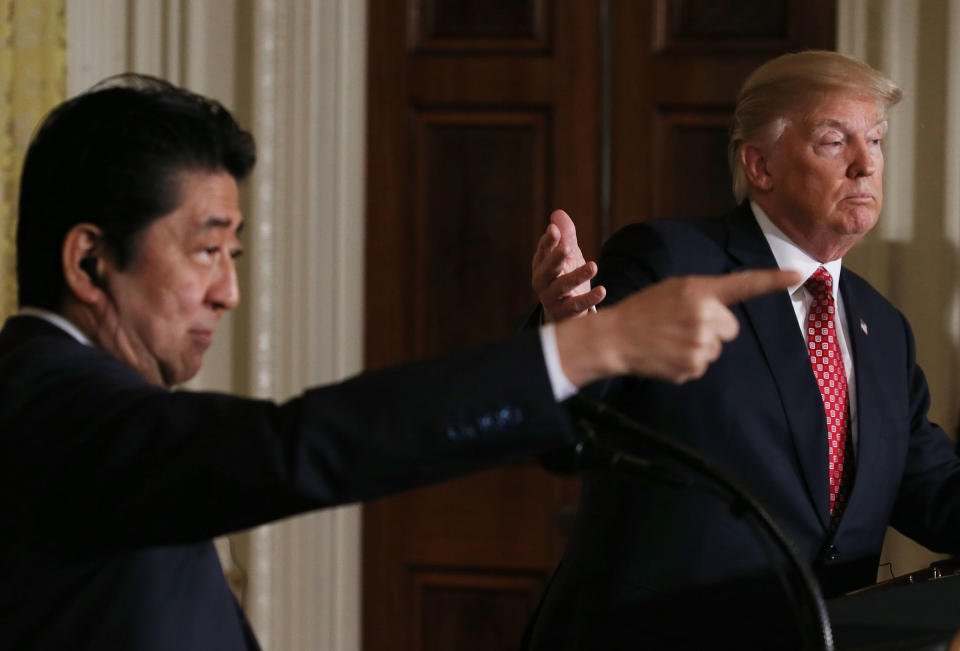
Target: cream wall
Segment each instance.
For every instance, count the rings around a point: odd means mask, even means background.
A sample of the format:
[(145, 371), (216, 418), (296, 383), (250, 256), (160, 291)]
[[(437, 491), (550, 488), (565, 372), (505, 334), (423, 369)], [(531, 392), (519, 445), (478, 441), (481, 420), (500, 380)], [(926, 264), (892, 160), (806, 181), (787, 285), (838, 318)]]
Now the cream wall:
[[(154, 74), (221, 100), (256, 135), (259, 163), (241, 198), (247, 223), (243, 238), (246, 251), (240, 271), (244, 300), (231, 317), (223, 322), (201, 373), (190, 386), (281, 400), (309, 385), (331, 382), (356, 372), (362, 365), (363, 225), (363, 147), (365, 108), (366, 2), (345, 0), (67, 0), (68, 95), (73, 95), (107, 75), (129, 70)], [(359, 650), (360, 507), (347, 507), (297, 518), (218, 541), (225, 566), (265, 650)]]
[[(838, 0), (838, 50), (859, 57), (890, 75), (904, 89), (904, 100), (893, 110), (885, 152), (885, 200), (880, 225), (848, 254), (843, 263), (863, 275), (908, 317), (916, 338), (918, 359), (926, 374), (932, 395), (931, 418), (953, 436), (960, 416), (958, 352), (960, 345), (960, 283), (958, 279), (958, 248), (960, 241), (960, 45), (949, 37), (960, 29), (960, 0)], [(924, 567), (938, 557), (896, 533), (889, 533), (883, 559), (892, 564), (892, 574), (899, 575)], [(880, 578), (891, 578), (891, 569), (881, 567)]]

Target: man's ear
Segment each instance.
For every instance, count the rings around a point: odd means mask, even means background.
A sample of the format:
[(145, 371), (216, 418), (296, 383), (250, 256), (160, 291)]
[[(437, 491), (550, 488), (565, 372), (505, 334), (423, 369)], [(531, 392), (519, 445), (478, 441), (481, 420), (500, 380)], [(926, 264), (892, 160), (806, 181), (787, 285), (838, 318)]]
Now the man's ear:
[(88, 223), (80, 223), (73, 226), (65, 236), (62, 248), (62, 262), (66, 285), (79, 301), (89, 304), (99, 303), (105, 296), (106, 285), (103, 280), (106, 262), (103, 255), (104, 249), (101, 230), (95, 225)]
[(747, 180), (751, 188), (763, 192), (769, 192), (773, 187), (773, 179), (768, 168), (768, 161), (766, 152), (758, 146), (753, 144), (744, 143), (741, 147), (740, 152), (741, 161), (745, 174)]

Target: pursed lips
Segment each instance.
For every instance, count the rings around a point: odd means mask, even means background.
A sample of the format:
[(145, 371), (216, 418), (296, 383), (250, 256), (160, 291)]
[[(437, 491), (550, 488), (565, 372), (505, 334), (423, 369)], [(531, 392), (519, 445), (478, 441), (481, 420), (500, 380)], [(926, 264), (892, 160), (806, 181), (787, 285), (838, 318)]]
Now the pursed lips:
[(208, 328), (201, 327), (197, 328), (191, 328), (189, 331), (189, 335), (203, 345), (208, 346), (212, 343), (212, 339), (214, 331), (214, 328)]

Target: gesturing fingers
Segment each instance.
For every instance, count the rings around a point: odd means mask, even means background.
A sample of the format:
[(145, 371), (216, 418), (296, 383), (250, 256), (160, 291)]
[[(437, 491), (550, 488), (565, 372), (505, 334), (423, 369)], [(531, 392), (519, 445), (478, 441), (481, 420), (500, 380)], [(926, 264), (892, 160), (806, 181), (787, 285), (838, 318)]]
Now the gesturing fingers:
[(675, 348), (664, 351), (674, 359), (673, 376), (667, 378), (674, 382), (680, 383), (701, 377), (710, 365), (720, 357), (724, 342), (730, 341), (736, 337), (739, 331), (739, 322), (733, 313), (713, 296), (702, 294), (691, 293), (681, 296), (682, 305), (678, 306), (678, 313), (686, 316), (682, 317), (679, 336), (669, 341)]
[(593, 262), (586, 262), (578, 245), (575, 224), (566, 212), (557, 209), (550, 215), (550, 223), (538, 242), (532, 261), (531, 284), (543, 307), (543, 314), (546, 321), (557, 321), (581, 314), (603, 300), (606, 291), (601, 287), (592, 289), (589, 281), (597, 274), (597, 265)]
[(777, 270), (753, 270), (712, 277), (691, 277), (686, 280), (696, 286), (692, 291), (693, 297), (708, 318), (704, 319), (704, 325), (710, 328), (712, 334), (724, 342), (732, 341), (739, 332), (739, 324), (735, 316), (726, 306), (754, 298), (769, 293), (785, 289), (800, 282), (801, 278), (797, 272)]
[[(701, 377), (709, 365), (720, 356), (723, 343), (734, 340), (739, 332), (739, 321), (727, 306), (769, 293), (786, 289), (801, 281), (800, 275), (792, 271), (770, 270), (752, 270), (720, 276), (695, 276), (678, 279), (679, 287), (677, 296), (681, 303), (678, 310), (686, 311), (694, 317), (687, 322), (692, 329), (688, 341), (697, 343), (688, 346), (686, 357), (690, 364), (690, 375), (683, 380)], [(681, 359), (685, 351), (678, 350)]]
[(752, 299), (761, 295), (784, 289), (800, 283), (802, 279), (799, 273), (785, 270), (751, 270), (749, 271), (737, 272), (722, 276), (699, 278), (705, 292), (711, 294), (724, 304), (728, 305)]
[(560, 274), (569, 272), (584, 264), (585, 260), (577, 242), (575, 225), (568, 215), (562, 210), (558, 210), (551, 214), (551, 221), (544, 233), (540, 238), (532, 260), (532, 278), (535, 290), (544, 287)]
[[(680, 384), (701, 377), (720, 356), (724, 345), (736, 337), (740, 328), (738, 319), (728, 305), (767, 293), (784, 289), (800, 281), (799, 275), (792, 272), (764, 270), (717, 276), (690, 276), (669, 278), (649, 286), (591, 317), (570, 320), (557, 326), (558, 345), (562, 344), (564, 372), (577, 384), (613, 374), (635, 374)], [(602, 300), (600, 286), (582, 294), (568, 294), (551, 305), (559, 321), (586, 308), (586, 302)], [(551, 312), (545, 303), (544, 314), (549, 317)]]
[(540, 295), (561, 275), (566, 271), (567, 259), (563, 250), (563, 247), (558, 245), (545, 253), (539, 263), (533, 267), (532, 274), (532, 286), (535, 292)]
[(722, 352), (723, 344), (737, 337), (740, 327), (738, 319), (727, 305), (788, 287), (800, 281), (798, 274), (776, 270), (763, 270), (716, 276), (691, 276), (670, 278), (651, 286), (624, 302), (625, 314), (635, 327), (627, 333), (633, 342), (635, 356), (627, 362), (633, 372), (678, 383), (701, 377)]
[(589, 288), (589, 281), (597, 274), (597, 265), (593, 262), (589, 262), (569, 272), (555, 277), (543, 287), (538, 296), (542, 303), (547, 304), (561, 299), (572, 293), (576, 294), (585, 293)]
[(532, 267), (535, 271), (538, 266), (542, 264), (545, 257), (554, 249), (561, 238), (560, 229), (551, 222), (539, 239), (532, 262)]
[(584, 313), (598, 304), (603, 300), (606, 294), (605, 288), (601, 286), (596, 286), (586, 293), (568, 296), (548, 306), (544, 305), (544, 317), (546, 322), (559, 322)]

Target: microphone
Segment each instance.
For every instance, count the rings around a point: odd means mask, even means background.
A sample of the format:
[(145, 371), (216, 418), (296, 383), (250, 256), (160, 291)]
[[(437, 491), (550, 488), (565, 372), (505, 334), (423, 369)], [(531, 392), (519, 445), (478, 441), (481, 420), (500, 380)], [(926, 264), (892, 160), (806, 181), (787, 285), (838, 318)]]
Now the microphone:
[[(588, 470), (607, 470), (628, 474), (650, 483), (684, 489), (697, 488), (698, 484), (689, 476), (660, 461), (630, 453), (607, 441), (611, 438), (610, 433), (619, 434), (627, 431), (641, 442), (652, 442), (655, 447), (672, 449), (677, 444), (667, 437), (632, 422), (624, 415), (603, 402), (577, 394), (568, 399), (565, 403), (574, 417), (579, 435), (577, 442), (572, 446), (554, 452), (553, 462), (558, 466), (561, 474), (574, 474)], [(604, 432), (605, 436), (601, 437), (600, 432)]]
[(588, 469), (612, 469), (614, 452), (598, 442), (597, 429), (605, 419), (604, 414), (606, 407), (603, 403), (587, 399), (579, 395), (574, 395), (563, 402), (574, 419), (577, 435), (574, 443), (540, 454), (539, 460), (543, 468), (552, 474), (563, 475), (576, 475)]

